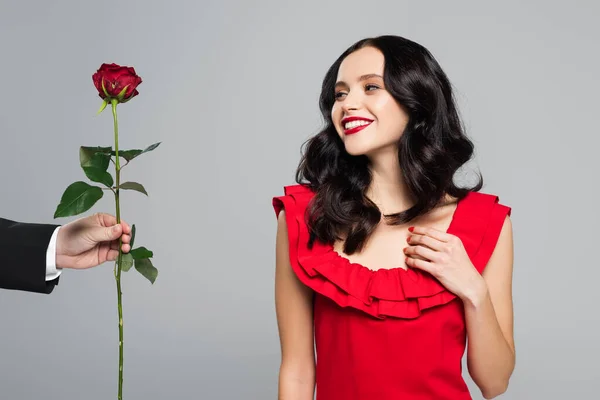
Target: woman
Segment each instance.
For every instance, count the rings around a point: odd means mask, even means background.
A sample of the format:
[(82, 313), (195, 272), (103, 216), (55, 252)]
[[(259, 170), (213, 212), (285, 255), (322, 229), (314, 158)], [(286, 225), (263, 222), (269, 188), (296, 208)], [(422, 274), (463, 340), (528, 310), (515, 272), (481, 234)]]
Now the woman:
[(312, 400), (316, 384), (317, 400), (472, 399), (460, 371), (468, 336), (467, 363), (469, 373), (487, 400), (505, 392), (515, 364), (511, 284), (513, 251), (510, 207), (500, 204), (497, 196), (480, 192), (482, 179), (472, 188), (457, 187), (453, 182), (454, 173), (473, 156), (473, 145), (463, 132), (448, 79), (432, 55), (423, 46), (398, 36), (384, 36), (359, 41), (342, 54), (328, 71), (323, 82), (320, 105), (327, 127), (309, 141), (296, 175), (297, 184), (285, 187), (285, 194), (272, 199), (278, 222), (276, 250), (276, 306), (282, 353), (279, 381), (279, 398)]

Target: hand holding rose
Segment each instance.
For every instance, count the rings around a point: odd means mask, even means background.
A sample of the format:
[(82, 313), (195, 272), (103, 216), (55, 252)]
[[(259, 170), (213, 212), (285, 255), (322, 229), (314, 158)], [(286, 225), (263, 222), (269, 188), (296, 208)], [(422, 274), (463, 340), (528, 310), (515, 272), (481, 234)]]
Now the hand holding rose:
[[(139, 94), (136, 87), (143, 82), (132, 67), (104, 63), (91, 77), (102, 103), (98, 115), (110, 104), (113, 118), (114, 147), (81, 146), (79, 150), (79, 161), (85, 175), (92, 181), (101, 185), (91, 185), (83, 181), (74, 182), (65, 191), (55, 212), (55, 218), (77, 215), (89, 210), (109, 190), (115, 195), (116, 216), (115, 220), (105, 220), (83, 219), (59, 232), (60, 239), (72, 239), (60, 243), (69, 243), (69, 246), (59, 246), (57, 250), (57, 264), (74, 268), (84, 268), (94, 263), (109, 260), (116, 260), (114, 273), (117, 289), (117, 300), (119, 339), (118, 399), (122, 400), (124, 346), (121, 277), (122, 272), (128, 272), (132, 267), (153, 284), (159, 272), (152, 263), (153, 252), (145, 247), (133, 248), (136, 229), (134, 224), (130, 226), (121, 219), (121, 197), (122, 191), (134, 190), (148, 196), (148, 192), (141, 183), (131, 181), (121, 182), (123, 169), (134, 159), (157, 148), (160, 142), (152, 144), (144, 149), (123, 150), (119, 148), (119, 132), (117, 112), (117, 106), (130, 100)], [(111, 233), (110, 239), (119, 237), (110, 243), (97, 247), (94, 241), (97, 235), (108, 236), (106, 224), (117, 225), (117, 229)], [(89, 234), (77, 241), (72, 240), (74, 233), (83, 229), (91, 229)], [(111, 163), (116, 167), (114, 177), (108, 170)], [(91, 226), (94, 222), (102, 229)]]

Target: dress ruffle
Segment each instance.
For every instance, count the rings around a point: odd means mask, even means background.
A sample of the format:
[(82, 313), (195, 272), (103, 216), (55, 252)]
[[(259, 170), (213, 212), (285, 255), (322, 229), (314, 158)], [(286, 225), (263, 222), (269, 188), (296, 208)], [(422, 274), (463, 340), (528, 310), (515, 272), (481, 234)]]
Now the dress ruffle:
[[(316, 242), (310, 250), (307, 245), (309, 237), (307, 225), (304, 221), (306, 208), (314, 193), (310, 188), (302, 185), (284, 186), (285, 195), (272, 198), (276, 215), (285, 208), (288, 231), (290, 262), (293, 270), (301, 282), (318, 293), (329, 298), (342, 307), (353, 307), (381, 320), (390, 317), (410, 319), (418, 318), (425, 309), (446, 304), (458, 297), (446, 289), (440, 282), (427, 272), (417, 269), (407, 269), (399, 268), (372, 270), (360, 264), (352, 262), (335, 251), (332, 246)], [(501, 209), (494, 212), (496, 222), (467, 227), (479, 238), (489, 228), (498, 230), (498, 221), (504, 221), (502, 212), (507, 210)], [(476, 253), (482, 245), (486, 250), (496, 243), (493, 236), (484, 240), (476, 240), (464, 243), (470, 255)], [(447, 233), (457, 234), (460, 229), (460, 206), (456, 212)], [(495, 196), (470, 192), (469, 196), (474, 195), (488, 196), (487, 201), (498, 202)], [(468, 197), (461, 201), (467, 201)]]

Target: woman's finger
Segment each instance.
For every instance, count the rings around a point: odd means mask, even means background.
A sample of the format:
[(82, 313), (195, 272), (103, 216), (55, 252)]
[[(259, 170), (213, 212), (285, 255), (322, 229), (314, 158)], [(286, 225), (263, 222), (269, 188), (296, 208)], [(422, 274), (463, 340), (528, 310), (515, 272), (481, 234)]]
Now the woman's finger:
[(415, 226), (408, 229), (414, 234), (425, 235), (442, 242), (450, 242), (452, 235), (430, 227)]
[(429, 261), (433, 262), (437, 261), (439, 253), (427, 247), (420, 245), (411, 245), (404, 249), (405, 254), (409, 256), (417, 255)]
[(446, 242), (441, 241), (432, 237), (419, 234), (413, 234), (407, 237), (407, 242), (411, 245), (422, 245), (436, 251), (443, 251), (444, 247), (446, 246)]
[(433, 271), (433, 265), (431, 262), (424, 260), (407, 257), (405, 262), (409, 267), (423, 270), (430, 273)]

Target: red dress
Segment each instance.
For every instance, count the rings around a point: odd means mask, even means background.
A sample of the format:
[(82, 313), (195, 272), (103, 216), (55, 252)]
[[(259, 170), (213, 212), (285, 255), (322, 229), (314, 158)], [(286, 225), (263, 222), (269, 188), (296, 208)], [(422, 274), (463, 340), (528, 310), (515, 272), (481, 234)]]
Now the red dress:
[[(350, 261), (335, 251), (332, 246), (317, 241), (311, 250), (307, 246), (309, 235), (304, 219), (305, 209), (314, 193), (302, 184), (284, 187), (285, 195), (272, 198), (276, 215), (285, 208), (289, 239), (289, 250), (291, 265), (299, 280), (315, 292), (314, 307), (314, 320), (316, 355), (316, 384), (317, 400), (455, 400), (472, 399), (462, 376), (462, 360), (466, 343), (466, 330), (462, 302), (429, 274), (420, 270), (399, 268), (374, 270)], [(472, 192), (459, 202), (447, 232), (460, 237), (475, 268), (481, 273), (493, 251), (506, 216), (510, 214), (511, 208), (499, 203), (497, 196), (478, 192)]]

